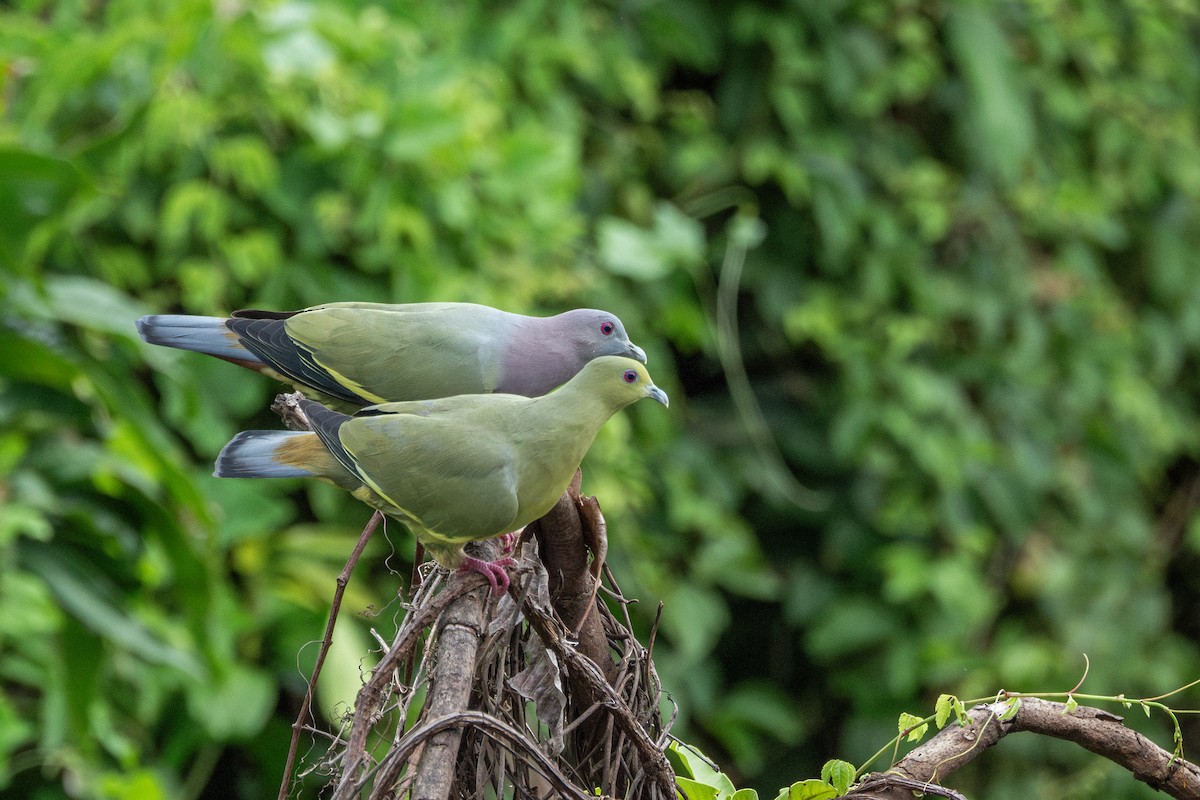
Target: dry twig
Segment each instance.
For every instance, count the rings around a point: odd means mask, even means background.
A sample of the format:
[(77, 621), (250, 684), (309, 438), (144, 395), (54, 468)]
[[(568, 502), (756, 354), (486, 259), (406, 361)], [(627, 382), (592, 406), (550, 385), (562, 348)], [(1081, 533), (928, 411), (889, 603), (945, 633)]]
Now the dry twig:
[(375, 511), (362, 532), (356, 545), (338, 577), (325, 630), (297, 717), (292, 727), (292, 734), (277, 800), (285, 800), (291, 790), (293, 772), (301, 733), (307, 726), (316, 685), (332, 643), (333, 633), (347, 584), (354, 568), (371, 536), (383, 519), (382, 513)]

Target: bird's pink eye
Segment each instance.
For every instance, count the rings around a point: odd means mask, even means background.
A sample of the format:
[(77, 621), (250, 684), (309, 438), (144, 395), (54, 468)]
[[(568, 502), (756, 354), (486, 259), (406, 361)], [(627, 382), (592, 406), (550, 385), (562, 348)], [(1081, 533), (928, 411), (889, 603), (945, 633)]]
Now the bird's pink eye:
[(638, 373), (634, 370), (628, 370), (624, 372), (623, 377), (626, 383), (635, 383), (638, 379)]
[(610, 321), (603, 321), (600, 326), (600, 330), (603, 335), (608, 336), (612, 334), (615, 328), (613, 323)]

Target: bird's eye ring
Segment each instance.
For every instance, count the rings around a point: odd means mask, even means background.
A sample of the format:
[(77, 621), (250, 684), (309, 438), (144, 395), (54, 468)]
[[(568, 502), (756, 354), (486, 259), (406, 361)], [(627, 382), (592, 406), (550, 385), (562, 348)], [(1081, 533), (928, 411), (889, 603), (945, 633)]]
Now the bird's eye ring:
[(600, 331), (603, 335), (608, 336), (614, 332), (615, 328), (614, 324), (610, 321), (603, 321), (600, 326)]
[(635, 383), (638, 379), (638, 373), (634, 370), (630, 369), (625, 371), (623, 375), (625, 382), (630, 383)]

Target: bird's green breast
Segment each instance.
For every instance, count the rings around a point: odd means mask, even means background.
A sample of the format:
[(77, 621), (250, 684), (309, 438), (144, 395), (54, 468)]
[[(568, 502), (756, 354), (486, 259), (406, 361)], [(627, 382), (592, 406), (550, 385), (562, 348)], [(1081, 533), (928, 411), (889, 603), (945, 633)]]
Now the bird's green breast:
[(548, 513), (562, 495), (591, 444), (599, 428), (593, 421), (565, 418), (557, 421), (553, 427), (530, 432), (521, 438), (520, 459), (516, 465), (518, 484), (525, 489), (520, 493), (516, 527), (521, 527)]

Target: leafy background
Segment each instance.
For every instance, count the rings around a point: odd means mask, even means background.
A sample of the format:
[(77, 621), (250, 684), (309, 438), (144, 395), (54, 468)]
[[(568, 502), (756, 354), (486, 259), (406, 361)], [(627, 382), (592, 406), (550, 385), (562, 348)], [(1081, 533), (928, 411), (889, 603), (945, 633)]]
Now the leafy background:
[[(141, 345), (131, 323), (142, 312), (220, 313), (240, 307), (295, 308), (330, 300), (470, 300), (538, 314), (585, 304), (618, 312), (674, 402), (670, 410), (635, 407), (607, 425), (586, 462), (585, 490), (599, 496), (610, 522), (613, 567), (647, 627), (664, 602), (656, 663), (682, 714), (677, 733), (707, 750), (738, 783), (772, 793), (836, 756), (860, 763), (893, 735), (899, 711), (928, 713), (937, 694), (1072, 688), (1090, 655), (1087, 691), (1161, 694), (1197, 676), (1200, 605), (1200, 381), (1200, 13), (1190, 0), (956, 2), (903, 0), (437, 3), (15, 0), (0, 17), (0, 672), (0, 790), (13, 797), (263, 797), (275, 790), (294, 706), (336, 575), (367, 510), (324, 486), (211, 479), (213, 454), (238, 429), (275, 425), (264, 407), (278, 386), (215, 360)], [(956, 782), (970, 797), (1149, 797), (1150, 790), (1069, 746), (1011, 740)], [(412, 548), (407, 532), (392, 524), (352, 583), (344, 622), (320, 694), (329, 714), (352, 698), (375, 628), (391, 625)], [(1166, 745), (1167, 728), (1151, 719), (1145, 730)]]

